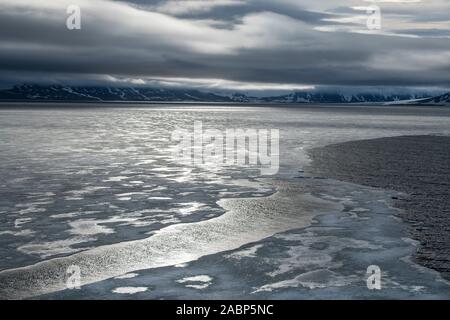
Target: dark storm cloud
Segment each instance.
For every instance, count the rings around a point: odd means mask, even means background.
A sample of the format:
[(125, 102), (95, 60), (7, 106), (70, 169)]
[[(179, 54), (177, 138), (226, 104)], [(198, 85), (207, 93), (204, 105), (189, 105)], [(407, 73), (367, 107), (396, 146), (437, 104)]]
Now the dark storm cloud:
[[(293, 3), (276, 1), (254, 0), (245, 1), (233, 3), (215, 6), (206, 11), (199, 10), (199, 11), (192, 10), (182, 11), (176, 14), (176, 15), (183, 18), (214, 19), (229, 21), (236, 21), (242, 16), (256, 12), (261, 12), (268, 11), (283, 15), (309, 23), (321, 23), (321, 20), (334, 16), (335, 14), (307, 10), (307, 7), (299, 6), (298, 3), (294, 7)], [(158, 4), (164, 4), (165, 1), (150, 1), (154, 5), (149, 7), (158, 10)], [(146, 1), (137, 1), (142, 4)], [(162, 7), (162, 11), (164, 12), (164, 7)]]
[[(239, 87), (248, 84), (265, 89), (264, 84), (295, 89), (305, 85), (376, 86), (429, 86), (450, 87), (449, 65), (450, 57), (450, 45), (448, 21), (443, 21), (442, 16), (429, 14), (424, 4), (379, 3), (386, 6), (383, 29), (377, 32), (369, 32), (360, 20), (366, 13), (357, 6), (366, 6), (367, 2), (357, 0), (316, 2), (292, 0), (268, 1), (262, 0), (170, 1), (135, 1), (127, 3), (103, 0), (42, 1), (38, 3), (22, 0), (4, 0), (0, 5), (0, 83), (24, 81), (57, 81), (86, 82), (162, 84), (167, 83), (190, 86), (211, 87)], [(82, 30), (68, 31), (65, 26), (67, 4), (78, 3), (82, 10)], [(432, 0), (433, 9), (447, 10), (449, 5), (439, 0)], [(414, 16), (420, 11), (421, 19)], [(431, 20), (425, 19), (428, 13)]]

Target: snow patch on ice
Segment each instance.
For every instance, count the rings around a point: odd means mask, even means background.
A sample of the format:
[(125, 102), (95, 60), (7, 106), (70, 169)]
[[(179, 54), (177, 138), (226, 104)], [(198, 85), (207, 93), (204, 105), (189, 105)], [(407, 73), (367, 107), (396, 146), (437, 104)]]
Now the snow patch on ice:
[(120, 287), (116, 288), (112, 291), (113, 293), (122, 294), (134, 294), (142, 292), (146, 292), (148, 289), (147, 287)]

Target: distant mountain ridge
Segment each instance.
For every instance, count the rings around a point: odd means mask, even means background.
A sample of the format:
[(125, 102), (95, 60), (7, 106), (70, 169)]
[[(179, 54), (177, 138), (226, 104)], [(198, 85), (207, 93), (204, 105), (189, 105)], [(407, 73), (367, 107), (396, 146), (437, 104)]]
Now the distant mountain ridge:
[(173, 89), (141, 88), (128, 87), (124, 88), (108, 87), (78, 87), (60, 86), (21, 85), (5, 90), (0, 90), (0, 100), (11, 100), (48, 101), (78, 101), (95, 102), (128, 101), (197, 101), (226, 102), (231, 100), (229, 98), (220, 96), (212, 93), (207, 93), (196, 90), (182, 89)]
[(414, 102), (417, 104), (436, 105), (450, 105), (450, 92), (436, 97), (424, 99)]
[(305, 91), (270, 97), (254, 97), (239, 93), (229, 95), (199, 91), (194, 89), (172, 89), (162, 88), (128, 87), (68, 86), (54, 85), (50, 86), (38, 85), (17, 85), (10, 89), (0, 90), (0, 101), (45, 101), (104, 102), (211, 102), (268, 103), (295, 104), (308, 103), (385, 103), (412, 100), (422, 103), (429, 101), (437, 104), (441, 101), (448, 101), (449, 94), (434, 98), (424, 93), (409, 94), (351, 93), (353, 94), (329, 91)]
[(297, 92), (290, 94), (277, 97), (263, 98), (263, 100), (267, 100), (267, 102), (292, 103), (365, 103), (388, 102), (406, 100), (427, 98), (427, 96), (423, 94), (390, 94), (368, 93), (347, 94), (336, 92)]

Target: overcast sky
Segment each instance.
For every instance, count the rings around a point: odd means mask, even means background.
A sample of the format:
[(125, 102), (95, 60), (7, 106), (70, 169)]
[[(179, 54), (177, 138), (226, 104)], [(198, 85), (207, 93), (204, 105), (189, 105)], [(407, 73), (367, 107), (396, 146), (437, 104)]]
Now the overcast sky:
[[(277, 90), (293, 90), (318, 86), (364, 86), (433, 87), (450, 88), (450, 0), (444, 0), (255, 0), (209, 0), (185, 1), (139, 0), (129, 1), (93, 0), (0, 0), (0, 84), (32, 82), (83, 84), (188, 86), (208, 89)], [(66, 26), (67, 8), (71, 3), (81, 7), (81, 30), (68, 30)], [(374, 4), (381, 8), (381, 30), (372, 30), (367, 27), (367, 7)]]

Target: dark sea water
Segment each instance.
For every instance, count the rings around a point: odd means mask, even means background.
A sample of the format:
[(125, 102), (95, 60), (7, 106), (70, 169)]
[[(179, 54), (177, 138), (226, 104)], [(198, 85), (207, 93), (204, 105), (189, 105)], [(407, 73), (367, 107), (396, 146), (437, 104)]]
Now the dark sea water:
[[(420, 266), (412, 257), (444, 256), (448, 246), (448, 232), (443, 221), (448, 208), (440, 193), (448, 181), (448, 163), (444, 163), (448, 146), (445, 138), (419, 138), (417, 143), (395, 142), (387, 152), (384, 148), (392, 144), (383, 142), (374, 150), (371, 144), (352, 147), (346, 152), (324, 148), (316, 166), (330, 172), (311, 175), (310, 150), (334, 144), (369, 139), (405, 136), (450, 135), (450, 109), (437, 107), (327, 106), (170, 105), (39, 104), (2, 104), (0, 110), (0, 298), (67, 299), (192, 299), (362, 299), (450, 299), (450, 285), (437, 271), (443, 265), (430, 258)], [(276, 129), (280, 130), (279, 171), (276, 175), (262, 176), (260, 170), (250, 166), (188, 165), (175, 156), (172, 133), (179, 129), (193, 130), (194, 123), (201, 121), (204, 129)], [(369, 290), (367, 286), (367, 267), (378, 265), (382, 272), (382, 290)], [(75, 266), (80, 269), (81, 289), (71, 290), (67, 287), (68, 271)], [(384, 178), (379, 184), (367, 183), (365, 176), (374, 176), (385, 166), (396, 179)], [(420, 222), (430, 245), (420, 245), (411, 238), (422, 239), (410, 230), (420, 231)], [(422, 183), (407, 180), (406, 172), (421, 174)], [(411, 199), (405, 212), (394, 198)], [(333, 157), (348, 157), (355, 148), (358, 155), (336, 162)], [(341, 162), (352, 164), (346, 169), (332, 167)], [(397, 188), (399, 181), (415, 189)], [(439, 225), (431, 230), (430, 221)], [(425, 149), (431, 155), (422, 158)], [(424, 172), (425, 165), (434, 169)], [(416, 149), (417, 156), (408, 154)], [(440, 201), (428, 201), (432, 196)], [(405, 158), (413, 162), (405, 165)]]
[(450, 280), (450, 136), (428, 136), (406, 136), (349, 142), (331, 145), (311, 151), (312, 163), (311, 168), (313, 172), (337, 179), (375, 187), (400, 191), (406, 194), (395, 201), (396, 206), (402, 209), (400, 216), (409, 223), (411, 233), (413, 238), (419, 240), (421, 244), (414, 258), (421, 264), (441, 272)]

